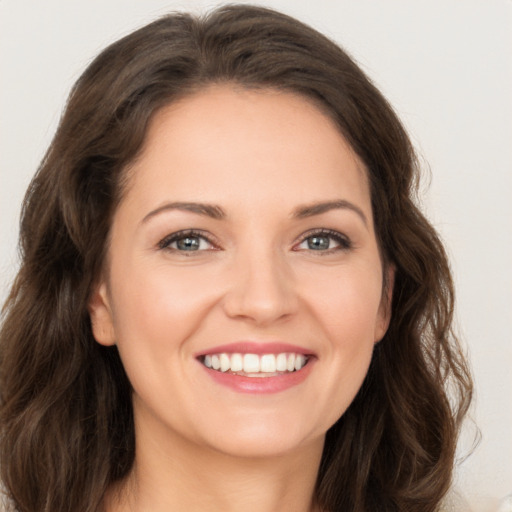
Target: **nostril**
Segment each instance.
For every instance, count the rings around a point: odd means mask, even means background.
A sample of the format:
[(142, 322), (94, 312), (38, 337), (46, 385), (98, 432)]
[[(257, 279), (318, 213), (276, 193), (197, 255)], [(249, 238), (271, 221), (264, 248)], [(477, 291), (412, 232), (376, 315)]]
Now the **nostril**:
[(241, 317), (253, 320), (258, 323), (271, 322), (290, 315), (295, 311), (296, 305), (291, 293), (288, 291), (283, 291), (270, 287), (266, 289), (261, 283), (258, 286), (232, 293), (225, 298), (224, 305), (226, 313), (231, 317)]

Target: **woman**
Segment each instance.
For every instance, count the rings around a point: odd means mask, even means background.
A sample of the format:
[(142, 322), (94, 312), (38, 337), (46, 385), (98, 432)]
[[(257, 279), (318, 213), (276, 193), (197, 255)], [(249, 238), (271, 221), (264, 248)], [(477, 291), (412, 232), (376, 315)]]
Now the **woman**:
[(0, 340), (1, 438), (2, 481), (16, 511), (164, 510), (437, 511), (450, 485), (457, 433), (471, 396), (471, 378), (452, 331), (453, 288), (446, 256), (438, 237), (412, 201), (418, 174), (410, 141), (389, 105), (349, 57), (321, 34), (286, 16), (263, 8), (230, 5), (199, 19), (181, 13), (164, 17), (110, 46), (91, 64), (75, 86), (55, 138), (26, 196), (21, 226), (22, 265), (7, 302)]

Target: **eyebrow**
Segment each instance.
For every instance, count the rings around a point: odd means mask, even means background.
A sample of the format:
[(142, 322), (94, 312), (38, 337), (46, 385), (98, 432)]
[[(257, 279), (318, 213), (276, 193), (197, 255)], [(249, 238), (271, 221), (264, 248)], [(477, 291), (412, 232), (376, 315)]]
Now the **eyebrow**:
[(190, 212), (220, 220), (226, 217), (226, 214), (220, 206), (210, 204), (191, 202), (170, 202), (172, 203), (167, 203), (151, 211), (142, 220), (143, 224), (153, 217), (165, 211), (178, 210)]
[[(143, 218), (142, 223), (146, 222), (153, 217), (165, 211), (180, 210), (194, 213), (212, 218), (218, 220), (226, 219), (226, 214), (220, 206), (212, 204), (192, 202), (169, 202), (151, 211)], [(322, 214), (335, 209), (347, 209), (356, 213), (361, 219), (366, 226), (368, 226), (368, 221), (366, 216), (362, 210), (354, 204), (346, 200), (341, 199), (331, 201), (317, 202), (310, 204), (297, 207), (292, 213), (292, 217), (297, 219), (306, 218)]]
[(294, 211), (292, 215), (295, 218), (305, 218), (322, 214), (335, 209), (347, 209), (356, 213), (362, 220), (366, 227), (368, 227), (368, 220), (361, 208), (346, 200), (340, 199), (341, 200), (336, 200), (320, 202), (316, 202), (311, 204), (297, 207)]

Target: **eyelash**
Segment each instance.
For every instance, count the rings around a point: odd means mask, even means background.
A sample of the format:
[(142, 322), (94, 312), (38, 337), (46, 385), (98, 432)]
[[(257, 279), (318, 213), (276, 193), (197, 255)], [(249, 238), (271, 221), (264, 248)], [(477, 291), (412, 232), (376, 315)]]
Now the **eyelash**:
[[(159, 249), (172, 251), (184, 253), (188, 251), (183, 251), (176, 248), (171, 248), (170, 245), (175, 242), (179, 241), (186, 238), (198, 238), (205, 241), (214, 248), (208, 250), (215, 250), (219, 248), (216, 245), (211, 239), (211, 238), (201, 231), (192, 229), (190, 230), (184, 230), (173, 233), (161, 240), (158, 244)], [(195, 251), (189, 251), (192, 252), (197, 252)]]
[[(324, 255), (331, 254), (338, 251), (346, 251), (352, 248), (352, 242), (344, 235), (336, 231), (327, 229), (314, 229), (303, 234), (298, 242), (294, 245), (293, 250), (297, 251), (304, 250), (308, 250), (312, 252), (318, 252), (319, 255)], [(177, 248), (171, 248), (170, 245), (186, 238), (198, 238), (206, 242), (213, 247), (206, 250), (216, 250), (219, 248), (211, 238), (212, 237), (199, 230), (189, 229), (191, 230), (183, 230), (170, 234), (158, 243), (158, 249), (184, 253), (196, 251), (184, 251)], [(298, 246), (315, 236), (328, 238), (335, 241), (338, 245), (335, 247), (323, 250), (305, 249), (299, 249)], [(202, 252), (199, 248), (197, 252)]]
[(299, 245), (305, 242), (309, 239), (316, 236), (321, 237), (326, 237), (335, 241), (338, 245), (335, 247), (324, 250), (320, 250), (308, 249), (312, 252), (318, 252), (318, 255), (326, 255), (341, 251), (346, 251), (352, 248), (352, 242), (348, 237), (336, 231), (328, 229), (315, 229), (307, 232), (302, 235), (298, 243), (294, 246), (294, 250), (309, 250), (307, 249), (295, 249)]

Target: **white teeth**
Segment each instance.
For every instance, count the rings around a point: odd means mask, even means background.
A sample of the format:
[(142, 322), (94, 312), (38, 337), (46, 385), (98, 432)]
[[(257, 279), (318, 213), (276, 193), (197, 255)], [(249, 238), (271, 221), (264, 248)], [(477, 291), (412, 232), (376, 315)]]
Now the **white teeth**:
[(243, 359), (243, 371), (247, 373), (256, 373), (260, 371), (260, 358), (255, 354), (244, 354)]
[(301, 354), (297, 354), (295, 360), (295, 370), (299, 370), (304, 366), (305, 362), (305, 357)]
[(276, 370), (279, 371), (286, 371), (287, 369), (287, 358), (286, 354), (282, 353), (276, 357)]
[(303, 354), (297, 353), (264, 354), (260, 355), (254, 354), (226, 353), (212, 354), (205, 355), (202, 362), (206, 367), (223, 372), (243, 372), (245, 376), (252, 377), (275, 376), (277, 372), (290, 372), (297, 371), (304, 367), (307, 361), (307, 357)]
[(225, 372), (230, 369), (230, 359), (228, 355), (224, 353), (223, 353), (221, 354), (220, 355), (220, 368), (222, 372)]
[(261, 358), (261, 372), (270, 373), (272, 373), (276, 371), (276, 359), (275, 355), (271, 354), (266, 354), (268, 355), (263, 355)]
[(231, 355), (231, 371), (235, 372), (237, 371), (241, 371), (243, 368), (243, 359), (241, 354), (236, 353)]

